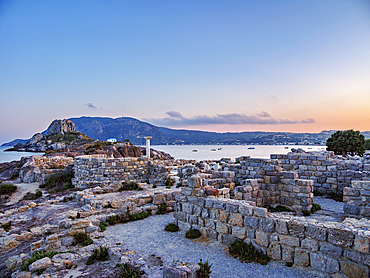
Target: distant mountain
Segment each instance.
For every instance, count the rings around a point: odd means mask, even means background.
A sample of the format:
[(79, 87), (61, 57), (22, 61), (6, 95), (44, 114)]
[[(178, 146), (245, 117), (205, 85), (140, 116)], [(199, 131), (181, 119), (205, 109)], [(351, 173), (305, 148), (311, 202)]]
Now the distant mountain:
[(7, 143), (2, 144), (1, 146), (14, 146), (19, 143), (24, 144), (30, 139), (16, 139), (12, 141)]
[(152, 144), (166, 144), (172, 141), (170, 138), (162, 133), (158, 127), (145, 122), (140, 121), (136, 119), (128, 117), (124, 117), (113, 119), (114, 118), (96, 117), (82, 117), (78, 118), (69, 118), (75, 125), (76, 130), (85, 134), (91, 138), (103, 141), (107, 140), (109, 138), (115, 138), (119, 141), (123, 141), (128, 138), (132, 144), (141, 145), (145, 144), (145, 139), (142, 137), (149, 136), (154, 137), (151, 141)]
[[(311, 145), (325, 145), (327, 140), (336, 130), (325, 130), (318, 133), (302, 133), (280, 132), (264, 132), (260, 131), (232, 133), (223, 133), (188, 130), (178, 130), (162, 127), (158, 127), (143, 121), (128, 117), (115, 118), (101, 117), (80, 117), (78, 118), (69, 118), (75, 125), (75, 129), (93, 139), (104, 141), (110, 138), (115, 138), (119, 141), (123, 141), (128, 138), (132, 144), (139, 145), (145, 145), (145, 136), (152, 136), (151, 145), (162, 144), (244, 144), (250, 145), (255, 144), (265, 145), (288, 144)], [(11, 142), (3, 144), (3, 146), (12, 146), (19, 142), (24, 144), (27, 140), (17, 139)], [(366, 139), (370, 138), (370, 130), (362, 132)], [(46, 130), (42, 133), (46, 136)]]

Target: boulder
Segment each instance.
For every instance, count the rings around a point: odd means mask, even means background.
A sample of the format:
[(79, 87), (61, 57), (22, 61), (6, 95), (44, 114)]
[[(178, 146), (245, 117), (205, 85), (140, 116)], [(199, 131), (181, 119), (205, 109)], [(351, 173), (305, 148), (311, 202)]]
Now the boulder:
[(46, 132), (47, 135), (56, 134), (60, 135), (64, 135), (66, 133), (73, 132), (77, 131), (75, 129), (75, 125), (72, 121), (64, 119), (62, 120), (54, 120), (49, 126)]
[(36, 164), (32, 157), (31, 158), (27, 160), (27, 161), (21, 168), (19, 173), (19, 177), (21, 178), (24, 183), (31, 183), (36, 182), (41, 180), (41, 172), (39, 168)]

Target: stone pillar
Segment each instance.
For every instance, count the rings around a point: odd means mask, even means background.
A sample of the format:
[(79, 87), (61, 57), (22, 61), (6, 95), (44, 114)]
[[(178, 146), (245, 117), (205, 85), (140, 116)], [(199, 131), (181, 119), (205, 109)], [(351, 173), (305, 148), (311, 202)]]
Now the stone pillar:
[(149, 160), (150, 158), (150, 139), (153, 137), (144, 137), (146, 140), (146, 156)]

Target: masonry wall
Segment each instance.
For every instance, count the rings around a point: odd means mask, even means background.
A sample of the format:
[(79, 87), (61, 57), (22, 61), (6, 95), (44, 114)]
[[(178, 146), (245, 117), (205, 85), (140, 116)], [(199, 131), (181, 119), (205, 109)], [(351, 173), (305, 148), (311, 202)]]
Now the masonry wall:
[(75, 157), (74, 164), (74, 170), (75, 176), (72, 182), (75, 187), (85, 187), (97, 184), (107, 185), (110, 184), (117, 184), (124, 181), (127, 182), (131, 180), (142, 181), (140, 182), (149, 181), (152, 183), (162, 183), (164, 179), (168, 176), (171, 169), (166, 167), (171, 165), (171, 161), (165, 160), (149, 160), (146, 158), (114, 158), (82, 156), (80, 157)]
[(302, 217), (297, 217), (274, 213), (268, 213), (265, 208), (257, 207), (251, 202), (240, 200), (234, 200), (216, 197), (202, 197), (202, 188), (187, 187), (182, 189), (182, 193), (176, 196), (175, 216), (175, 222), (182, 230), (199, 229), (205, 237), (217, 240), (225, 244), (229, 244), (235, 240), (242, 240), (253, 245), (274, 260), (289, 262), (301, 267), (311, 267), (315, 269), (332, 275), (342, 273), (349, 277), (368, 277), (370, 262), (370, 232), (366, 231), (370, 228), (370, 222), (365, 220), (346, 219), (343, 223), (321, 222)]
[(316, 153), (290, 153), (286, 155), (276, 154), (271, 154), (271, 159), (277, 159), (280, 161), (280, 165), (284, 170), (291, 171), (297, 171), (300, 179), (309, 179), (314, 181), (315, 189), (322, 193), (342, 192), (344, 187), (350, 187), (352, 180), (370, 180), (370, 161), (367, 159), (352, 160), (354, 159), (340, 159), (331, 152), (326, 152), (322, 154)]
[(343, 207), (344, 212), (350, 216), (359, 218), (362, 217), (370, 218), (370, 181), (357, 181), (353, 180), (350, 187), (345, 187), (343, 191), (343, 200), (345, 203)]

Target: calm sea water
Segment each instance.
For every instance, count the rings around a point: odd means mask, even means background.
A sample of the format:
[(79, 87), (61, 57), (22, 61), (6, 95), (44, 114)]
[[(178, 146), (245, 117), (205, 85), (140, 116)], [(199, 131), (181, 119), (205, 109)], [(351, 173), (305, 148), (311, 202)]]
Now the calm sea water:
[(0, 163), (6, 162), (17, 161), (21, 159), (21, 157), (36, 155), (41, 155), (45, 153), (40, 153), (22, 152), (4, 152), (5, 148), (6, 149), (12, 148), (8, 146), (5, 147), (0, 147)]
[[(225, 157), (235, 160), (236, 157), (245, 156), (250, 156), (254, 158), (269, 158), (271, 154), (285, 154), (290, 152), (291, 148), (300, 148), (309, 151), (318, 151), (325, 150), (326, 146), (302, 146), (296, 145), (292, 146), (272, 145), (255, 145), (253, 149), (248, 149), (249, 146), (221, 145), (153, 145), (151, 148), (169, 153), (170, 154), (177, 159), (193, 159), (198, 161), (203, 160), (218, 160)], [(0, 147), (0, 163), (4, 162), (8, 162), (21, 159), (21, 157), (35, 155), (39, 154), (41, 155), (44, 153), (16, 152), (4, 152), (4, 150), (10, 147)], [(192, 152), (195, 148), (198, 152)], [(211, 151), (211, 149), (215, 149), (217, 151)], [(222, 147), (222, 151), (218, 149)], [(288, 149), (284, 148), (288, 146)]]
[[(170, 154), (177, 159), (193, 159), (198, 161), (203, 160), (218, 160), (222, 158), (230, 158), (234, 161), (236, 157), (245, 156), (249, 156), (253, 158), (270, 158), (270, 154), (286, 154), (291, 151), (291, 148), (300, 148), (307, 151), (322, 151), (326, 149), (326, 146), (306, 146), (296, 145), (292, 146), (274, 145), (257, 145), (251, 146), (231, 145), (155, 145), (150, 147), (151, 148), (169, 153)], [(192, 152), (195, 148), (198, 152)], [(252, 146), (254, 149), (247, 149)], [(212, 151), (213, 148), (217, 151)], [(220, 147), (223, 150), (219, 150)]]

